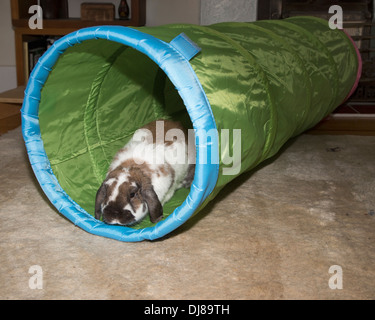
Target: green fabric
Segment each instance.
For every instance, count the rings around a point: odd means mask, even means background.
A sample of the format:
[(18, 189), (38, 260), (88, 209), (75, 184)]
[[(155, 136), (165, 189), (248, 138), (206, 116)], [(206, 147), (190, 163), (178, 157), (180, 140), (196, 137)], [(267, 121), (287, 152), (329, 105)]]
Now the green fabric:
[[(328, 22), (316, 18), (298, 17), (281, 21), (275, 20), (246, 23), (224, 23), (206, 27), (190, 25), (171, 25), (139, 29), (168, 43), (182, 31), (203, 50), (190, 61), (209, 100), (219, 133), (221, 157), (219, 177), (215, 189), (200, 208), (201, 209), (229, 182), (240, 174), (253, 168), (265, 159), (273, 156), (288, 139), (312, 127), (342, 102), (355, 82), (358, 64), (355, 50), (347, 37), (342, 31), (328, 29)], [(68, 49), (57, 61), (43, 89), (39, 113), (42, 138), (53, 171), (62, 187), (68, 195), (90, 214), (94, 214), (95, 194), (103, 179), (114, 154), (127, 142), (136, 129), (153, 120), (160, 118), (171, 118), (180, 120), (190, 129), (191, 124), (182, 101), (168, 78), (149, 58), (133, 49), (106, 40), (89, 40)], [(237, 175), (223, 175), (223, 168), (230, 168), (233, 164), (223, 164), (222, 159), (233, 154), (232, 145), (241, 143), (241, 166)], [(164, 207), (165, 217), (184, 201), (189, 191), (181, 188)], [(220, 135), (222, 129), (241, 129), (241, 141), (233, 141), (232, 130), (228, 144), (223, 144)], [(146, 218), (136, 229), (152, 225)]]

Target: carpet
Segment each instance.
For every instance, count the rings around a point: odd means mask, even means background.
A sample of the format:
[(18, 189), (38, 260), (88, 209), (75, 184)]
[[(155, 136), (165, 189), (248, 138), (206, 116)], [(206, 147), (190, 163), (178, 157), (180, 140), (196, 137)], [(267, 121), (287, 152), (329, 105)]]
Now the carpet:
[(223, 189), (219, 196), (200, 213), (165, 238), (154, 242), (124, 243), (92, 235), (76, 227), (56, 211), (40, 189), (28, 162), (20, 128), (0, 136), (0, 299), (375, 299), (375, 269), (375, 137), (349, 136), (302, 135), (290, 141), (277, 155), (254, 170), (238, 178)]

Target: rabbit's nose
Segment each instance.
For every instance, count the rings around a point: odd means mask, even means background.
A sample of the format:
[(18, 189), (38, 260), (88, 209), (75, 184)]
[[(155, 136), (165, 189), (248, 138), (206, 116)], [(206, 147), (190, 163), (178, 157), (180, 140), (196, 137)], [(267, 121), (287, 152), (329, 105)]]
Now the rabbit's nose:
[(128, 210), (115, 210), (111, 211), (106, 209), (103, 215), (103, 221), (108, 224), (128, 225), (133, 223), (135, 222), (135, 218), (132, 213)]

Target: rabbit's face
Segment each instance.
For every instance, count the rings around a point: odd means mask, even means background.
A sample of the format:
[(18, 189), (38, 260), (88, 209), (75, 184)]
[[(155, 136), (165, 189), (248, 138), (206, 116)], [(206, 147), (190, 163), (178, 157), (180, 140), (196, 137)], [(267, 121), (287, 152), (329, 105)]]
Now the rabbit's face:
[(95, 209), (95, 218), (98, 219), (103, 216), (103, 221), (108, 224), (131, 225), (140, 221), (146, 216), (149, 211), (151, 222), (158, 222), (162, 217), (162, 207), (159, 200), (150, 183), (141, 173), (136, 170), (119, 169), (111, 172), (102, 184), (97, 193)]

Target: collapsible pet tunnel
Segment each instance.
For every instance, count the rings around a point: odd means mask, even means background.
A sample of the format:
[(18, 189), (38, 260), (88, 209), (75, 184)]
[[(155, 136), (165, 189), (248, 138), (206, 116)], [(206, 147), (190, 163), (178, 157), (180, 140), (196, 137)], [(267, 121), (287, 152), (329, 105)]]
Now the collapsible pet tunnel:
[[(40, 59), (32, 73), (26, 90), (22, 113), (24, 138), (32, 167), (43, 190), (57, 209), (75, 224), (90, 233), (124, 241), (152, 240), (164, 236), (181, 225), (201, 209), (231, 180), (275, 154), (288, 139), (312, 127), (339, 105), (355, 89), (361, 70), (360, 56), (351, 39), (341, 30), (331, 30), (326, 21), (311, 17), (295, 17), (284, 20), (259, 21), (251, 23), (225, 23), (208, 26), (182, 25), (170, 25), (151, 28), (130, 28), (115, 26), (104, 26), (82, 29), (61, 38)], [(195, 129), (197, 157), (195, 177), (191, 189), (180, 189), (164, 207), (164, 219), (155, 225), (147, 219), (132, 227), (105, 224), (93, 217), (96, 192), (104, 178), (113, 156), (129, 139), (138, 127), (160, 118), (176, 119)]]

